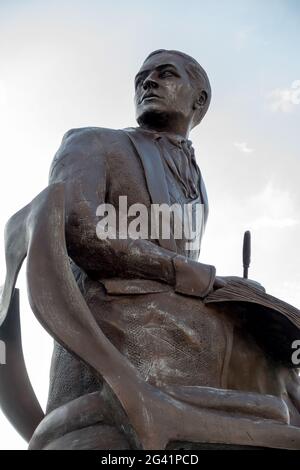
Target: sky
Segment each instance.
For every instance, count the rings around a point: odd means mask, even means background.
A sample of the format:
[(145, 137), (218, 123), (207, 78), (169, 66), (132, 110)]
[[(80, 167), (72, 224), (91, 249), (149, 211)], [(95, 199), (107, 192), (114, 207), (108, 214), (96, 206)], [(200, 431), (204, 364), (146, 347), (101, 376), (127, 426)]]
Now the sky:
[[(299, 183), (300, 167), (300, 66), (299, 55), (300, 33), (300, 0), (192, 0), (185, 2), (174, 0), (131, 1), (73, 0), (0, 0), (0, 247), (3, 247), (3, 229), (9, 217), (29, 202), (47, 186), (49, 166), (65, 132), (71, 128), (90, 126), (121, 128), (135, 125), (133, 79), (143, 60), (151, 51), (161, 48), (181, 50), (195, 57), (207, 71), (212, 86), (212, 103), (204, 120), (190, 135), (207, 188), (210, 205), (210, 214), (199, 261), (215, 265), (219, 275), (242, 275), (242, 239), (245, 230), (252, 230), (252, 260), (248, 276), (264, 285), (268, 292), (300, 308), (300, 187)], [(42, 406), (46, 405), (52, 341), (35, 319), (27, 302), (25, 274), (23, 268), (18, 283), (21, 293), (22, 332), (26, 363), (33, 386)], [(26, 449), (26, 444), (0, 412), (0, 449)], [(4, 251), (0, 248), (0, 285), (5, 281)]]

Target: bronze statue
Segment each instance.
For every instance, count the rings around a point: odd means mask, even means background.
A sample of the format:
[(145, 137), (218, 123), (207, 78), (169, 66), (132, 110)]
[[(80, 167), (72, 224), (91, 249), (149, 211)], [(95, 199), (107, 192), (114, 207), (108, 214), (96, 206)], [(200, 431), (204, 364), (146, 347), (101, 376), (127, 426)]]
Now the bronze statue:
[[(119, 130), (96, 128), (73, 129), (67, 132), (51, 166), (49, 186), (30, 203), (9, 220), (6, 230), (7, 277), (2, 293), (0, 317), (0, 337), (7, 343), (7, 366), (0, 366), (0, 398), (4, 412), (29, 443), (29, 449), (140, 449), (263, 448), (300, 449), (300, 390), (296, 364), (291, 361), (293, 341), (299, 339), (300, 311), (268, 295), (258, 283), (235, 277), (216, 278), (215, 268), (198, 262), (202, 232), (208, 216), (208, 202), (204, 182), (188, 137), (190, 130), (201, 122), (209, 106), (211, 95), (209, 80), (205, 71), (192, 57), (177, 51), (158, 50), (148, 56), (135, 78), (135, 102), (138, 127)], [(116, 235), (105, 238), (98, 237), (99, 205), (110, 204), (120, 216), (120, 197), (125, 197), (129, 207), (144, 207), (148, 215), (156, 205), (191, 207), (190, 225), (195, 222), (195, 207), (200, 204), (203, 210), (197, 232), (197, 244), (190, 247), (186, 232), (176, 239), (173, 225), (168, 238), (159, 230), (150, 238), (150, 215), (146, 222), (148, 237), (121, 237), (120, 217)], [(45, 418), (27, 378), (22, 352), (19, 327), (18, 293), (14, 287), (19, 269), (26, 255), (29, 298), (34, 313), (55, 340), (51, 371), (49, 397)], [(172, 214), (180, 226), (186, 221), (180, 215)]]

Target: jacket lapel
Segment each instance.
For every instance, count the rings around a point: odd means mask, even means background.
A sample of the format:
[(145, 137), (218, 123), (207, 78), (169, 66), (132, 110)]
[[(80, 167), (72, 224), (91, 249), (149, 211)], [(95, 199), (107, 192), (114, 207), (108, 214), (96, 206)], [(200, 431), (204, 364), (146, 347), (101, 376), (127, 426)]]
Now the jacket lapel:
[[(153, 140), (144, 134), (144, 133), (133, 128), (128, 128), (123, 130), (128, 136), (137, 152), (143, 166), (148, 190), (150, 195), (152, 204), (168, 204), (170, 207), (170, 199), (166, 179), (165, 172), (158, 147)], [(178, 252), (174, 238), (171, 235), (170, 239), (165, 239), (159, 238), (160, 246), (174, 252)]]

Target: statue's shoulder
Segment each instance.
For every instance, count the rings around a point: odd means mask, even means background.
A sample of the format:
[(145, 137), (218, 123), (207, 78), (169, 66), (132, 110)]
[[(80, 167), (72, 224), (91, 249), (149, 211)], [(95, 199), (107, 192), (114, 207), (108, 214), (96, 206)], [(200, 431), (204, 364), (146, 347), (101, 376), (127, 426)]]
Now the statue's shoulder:
[(68, 172), (68, 168), (76, 166), (81, 167), (85, 164), (91, 165), (93, 160), (99, 164), (101, 161), (105, 161), (112, 148), (117, 143), (122, 144), (123, 139), (126, 139), (126, 135), (120, 130), (98, 127), (83, 127), (81, 128), (73, 128), (67, 131), (64, 135), (61, 144), (52, 161), (49, 174), (50, 179), (58, 172)]
[(69, 130), (65, 133), (63, 137), (62, 144), (82, 145), (83, 144), (89, 146), (99, 145), (104, 146), (110, 144), (117, 139), (121, 139), (124, 137), (124, 133), (121, 130), (101, 127), (84, 127), (80, 128), (74, 128)]

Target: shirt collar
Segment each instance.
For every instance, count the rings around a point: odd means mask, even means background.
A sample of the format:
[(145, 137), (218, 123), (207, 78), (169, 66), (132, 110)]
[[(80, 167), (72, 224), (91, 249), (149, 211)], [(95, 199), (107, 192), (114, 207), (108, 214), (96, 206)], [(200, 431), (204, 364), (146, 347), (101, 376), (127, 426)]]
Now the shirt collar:
[(159, 140), (163, 138), (164, 137), (175, 146), (181, 149), (183, 144), (186, 143), (189, 148), (192, 146), (192, 141), (184, 138), (183, 137), (179, 135), (166, 132), (160, 132), (139, 128), (137, 129), (139, 129), (143, 132), (151, 134), (153, 136), (154, 140)]

